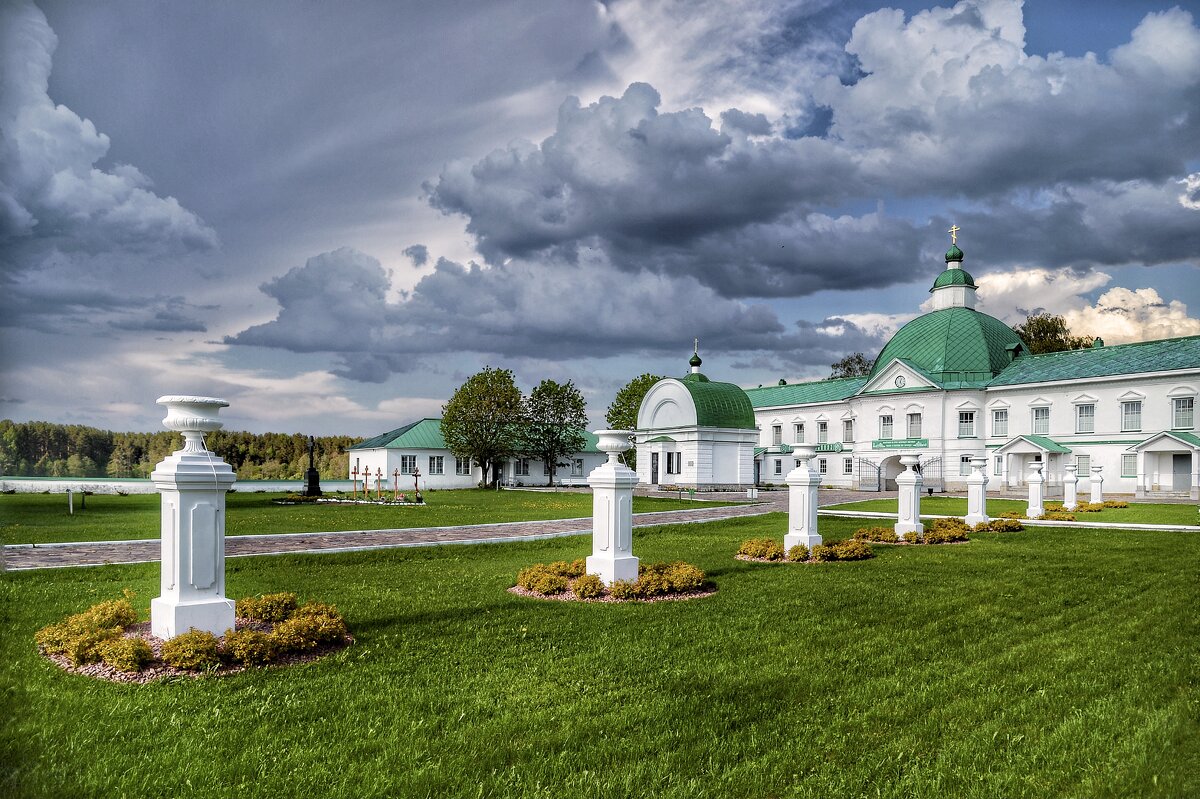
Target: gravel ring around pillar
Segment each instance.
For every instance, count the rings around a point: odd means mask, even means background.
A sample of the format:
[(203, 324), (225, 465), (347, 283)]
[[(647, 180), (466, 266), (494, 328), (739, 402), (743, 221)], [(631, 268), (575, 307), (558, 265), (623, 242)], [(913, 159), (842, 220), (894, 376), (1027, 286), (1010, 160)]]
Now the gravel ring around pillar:
[(585, 599), (578, 598), (571, 590), (566, 590), (558, 594), (549, 595), (537, 593), (518, 586), (514, 586), (508, 589), (508, 593), (530, 599), (567, 602), (621, 604), (653, 603), (663, 601), (684, 601), (704, 598), (714, 595), (718, 592), (715, 587), (692, 592), (663, 594), (645, 598), (619, 599), (607, 594), (603, 596)]

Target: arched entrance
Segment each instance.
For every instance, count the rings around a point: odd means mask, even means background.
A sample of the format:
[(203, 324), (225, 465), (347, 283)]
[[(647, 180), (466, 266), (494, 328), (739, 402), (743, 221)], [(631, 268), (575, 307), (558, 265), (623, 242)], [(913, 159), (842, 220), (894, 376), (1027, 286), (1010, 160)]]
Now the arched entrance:
[(884, 491), (897, 491), (896, 477), (905, 470), (903, 465), (901, 464), (899, 455), (892, 455), (883, 460), (880, 466), (880, 473)]

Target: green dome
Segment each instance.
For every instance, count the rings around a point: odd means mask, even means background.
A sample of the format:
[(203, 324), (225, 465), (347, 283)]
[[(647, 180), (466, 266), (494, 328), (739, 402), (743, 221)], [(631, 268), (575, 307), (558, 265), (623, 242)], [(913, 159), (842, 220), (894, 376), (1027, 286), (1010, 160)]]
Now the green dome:
[(961, 262), (964, 257), (964, 253), (956, 244), (952, 244), (951, 248), (948, 249), (945, 255), (945, 260), (947, 263), (956, 261), (957, 262)]
[(689, 365), (692, 367), (698, 367), (702, 365), (702, 360), (698, 354), (699, 353), (694, 353), (689, 360)]
[(935, 311), (918, 317), (900, 328), (879, 354), (870, 375), (871, 380), (895, 358), (905, 359), (945, 386), (984, 384), (1009, 365), (1016, 345), (1024, 348), (1023, 342), (1010, 328), (998, 319), (968, 308), (956, 307)]
[(948, 286), (962, 285), (977, 288), (971, 275), (962, 268), (949, 268), (939, 275), (935, 281), (930, 291), (940, 288)]
[(748, 396), (739, 386), (730, 383), (712, 382), (701, 373), (692, 373), (680, 379), (691, 396), (697, 410), (697, 425), (703, 427), (752, 429), (756, 427), (753, 408)]

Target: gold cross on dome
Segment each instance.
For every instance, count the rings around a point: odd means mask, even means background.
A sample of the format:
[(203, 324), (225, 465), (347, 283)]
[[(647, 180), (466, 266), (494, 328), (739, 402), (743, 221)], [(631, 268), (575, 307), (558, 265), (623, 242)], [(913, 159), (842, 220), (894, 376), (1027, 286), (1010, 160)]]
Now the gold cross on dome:
[(951, 234), (952, 240), (952, 244), (956, 245), (956, 241), (957, 233), (961, 228), (954, 223), (951, 228), (947, 231)]
[(695, 339), (694, 340), (694, 353), (698, 354), (698, 338), (697, 338)]

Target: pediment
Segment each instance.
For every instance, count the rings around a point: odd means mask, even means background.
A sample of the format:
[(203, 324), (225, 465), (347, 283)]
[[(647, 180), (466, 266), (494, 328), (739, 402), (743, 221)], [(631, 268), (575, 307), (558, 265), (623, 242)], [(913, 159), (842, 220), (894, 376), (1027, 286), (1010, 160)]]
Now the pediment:
[(1071, 400), (1072, 404), (1094, 404), (1100, 401), (1098, 397), (1085, 393), (1077, 396)]
[(900, 359), (896, 358), (891, 361), (860, 389), (860, 394), (879, 392), (903, 392), (915, 390), (942, 388), (936, 382), (913, 366)]

